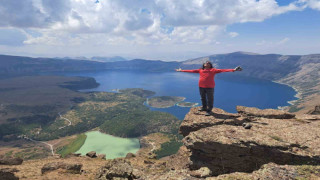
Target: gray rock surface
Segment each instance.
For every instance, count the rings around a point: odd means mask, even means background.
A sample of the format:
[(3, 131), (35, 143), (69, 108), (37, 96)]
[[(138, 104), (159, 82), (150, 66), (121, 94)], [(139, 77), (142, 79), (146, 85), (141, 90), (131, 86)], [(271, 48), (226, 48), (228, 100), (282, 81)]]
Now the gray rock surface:
[(61, 169), (65, 170), (70, 173), (79, 174), (80, 174), (82, 166), (83, 165), (78, 163), (72, 164), (70, 164), (62, 162), (55, 162), (51, 163), (48, 163), (44, 165), (41, 169), (41, 172), (42, 174), (59, 169)]
[(228, 121), (232, 123), (237, 123), (236, 120), (239, 116), (240, 115), (236, 114), (228, 113), (223, 110), (218, 108), (214, 108), (212, 111), (212, 116), (204, 116), (206, 112), (199, 112), (197, 108), (191, 108), (189, 112), (185, 117), (185, 118), (181, 124), (179, 131), (179, 133), (183, 135), (184, 136), (188, 135), (190, 132), (198, 130), (203, 128), (217, 125), (222, 124)]

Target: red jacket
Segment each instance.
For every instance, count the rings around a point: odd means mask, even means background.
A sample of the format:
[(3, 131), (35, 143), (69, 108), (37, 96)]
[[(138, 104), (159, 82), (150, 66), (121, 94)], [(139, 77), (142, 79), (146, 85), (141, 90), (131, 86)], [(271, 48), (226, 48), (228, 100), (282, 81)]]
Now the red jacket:
[(215, 74), (223, 72), (233, 72), (236, 70), (232, 69), (218, 69), (212, 68), (210, 69), (205, 69), (187, 70), (181, 70), (181, 72), (199, 73), (200, 73), (199, 86), (199, 87), (206, 88), (214, 88), (215, 86), (214, 78)]

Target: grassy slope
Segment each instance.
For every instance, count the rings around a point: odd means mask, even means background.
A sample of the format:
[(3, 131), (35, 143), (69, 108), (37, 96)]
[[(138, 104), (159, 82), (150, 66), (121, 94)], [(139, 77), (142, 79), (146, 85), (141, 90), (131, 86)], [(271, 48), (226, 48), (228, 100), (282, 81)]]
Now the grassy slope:
[(57, 149), (57, 153), (61, 155), (63, 157), (64, 157), (68, 154), (73, 153), (79, 150), (85, 142), (85, 141), (87, 137), (85, 134), (81, 134), (77, 135), (77, 138), (66, 146), (60, 147), (62, 148)]

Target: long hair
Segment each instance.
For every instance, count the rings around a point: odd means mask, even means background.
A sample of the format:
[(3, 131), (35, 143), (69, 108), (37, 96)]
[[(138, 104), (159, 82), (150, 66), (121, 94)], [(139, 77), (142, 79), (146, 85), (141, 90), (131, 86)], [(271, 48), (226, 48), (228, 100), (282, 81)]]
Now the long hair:
[(203, 62), (202, 69), (205, 69), (204, 65), (207, 63), (210, 65), (210, 68), (213, 68), (213, 66), (211, 62), (210, 61), (206, 61), (204, 64)]

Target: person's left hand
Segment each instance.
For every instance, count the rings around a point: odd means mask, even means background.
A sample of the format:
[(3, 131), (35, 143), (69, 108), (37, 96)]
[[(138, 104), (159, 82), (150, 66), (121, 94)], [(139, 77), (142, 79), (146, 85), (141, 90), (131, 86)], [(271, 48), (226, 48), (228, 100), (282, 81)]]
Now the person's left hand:
[(233, 70), (238, 71), (242, 71), (242, 68), (239, 66), (238, 66)]

